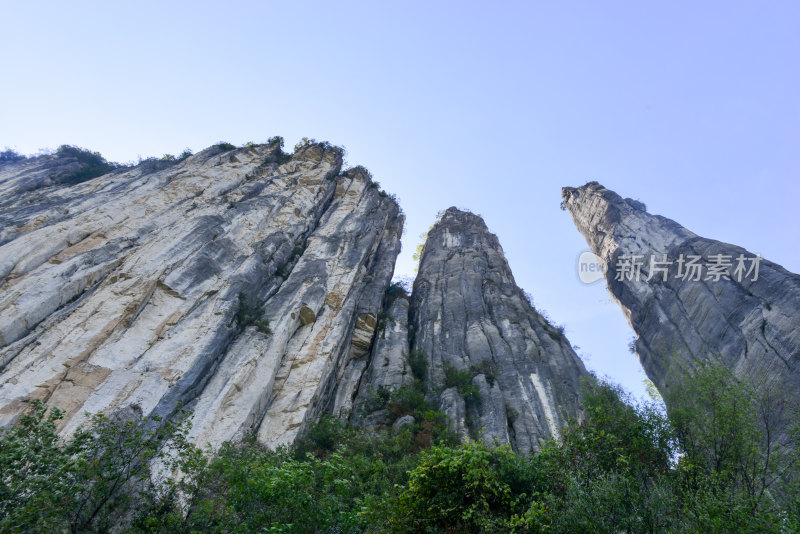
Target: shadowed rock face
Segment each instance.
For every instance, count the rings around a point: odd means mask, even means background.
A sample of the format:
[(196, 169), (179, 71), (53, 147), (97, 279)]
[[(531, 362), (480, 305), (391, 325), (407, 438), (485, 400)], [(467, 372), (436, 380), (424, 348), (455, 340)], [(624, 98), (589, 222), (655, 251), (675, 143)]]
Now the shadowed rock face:
[[(424, 248), (412, 297), (411, 322), (414, 333), (412, 347), (425, 353), (430, 359), (427, 381), (430, 390), (436, 392), (441, 409), (449, 415), (457, 431), (490, 441), (507, 442), (522, 453), (534, 451), (546, 440), (558, 436), (559, 431), (570, 419), (579, 417), (579, 380), (588, 373), (564, 335), (545, 320), (529, 303), (523, 292), (516, 284), (497, 237), (489, 232), (483, 220), (476, 215), (450, 207), (429, 233)], [(479, 394), (479, 398), (465, 400), (463, 392), (446, 377), (455, 371), (468, 372), (468, 381)]]
[[(757, 281), (752, 260), (757, 255), (739, 247), (698, 236), (669, 219), (647, 213), (641, 202), (625, 199), (593, 181), (581, 187), (562, 189), (564, 204), (594, 253), (601, 257), (609, 267), (606, 276), (609, 290), (620, 304), (630, 324), (637, 334), (636, 349), (647, 375), (663, 391), (679, 381), (697, 362), (710, 356), (720, 359), (738, 375), (755, 381), (755, 385), (775, 388), (796, 403), (800, 397), (800, 277), (767, 260), (760, 260)], [(731, 262), (719, 279), (705, 267), (698, 281), (695, 273), (684, 279), (688, 266), (677, 264), (682, 255), (685, 261), (691, 256), (700, 256), (702, 264)], [(629, 269), (621, 281), (618, 267), (631, 260), (630, 255), (643, 255), (640, 280), (636, 280)], [(655, 261), (674, 261), (671, 265), (654, 263), (651, 274), (650, 255), (655, 255)], [(740, 255), (743, 259), (744, 271), (736, 272)], [(659, 267), (667, 269), (666, 275)]]
[[(171, 415), (182, 402), (194, 410), (192, 437), (197, 443), (215, 445), (253, 430), (264, 445), (287, 443), (327, 406), (350, 361), (369, 351), (377, 314), (399, 250), (403, 218), (395, 202), (379, 193), (365, 174), (356, 170), (340, 175), (341, 156), (318, 144), (299, 149), (289, 161), (279, 165), (279, 146), (273, 143), (228, 151), (213, 146), (168, 169), (150, 173), (144, 166), (118, 171), (68, 188), (49, 178), (48, 169), (71, 173), (75, 163), (46, 156), (0, 167), (4, 227), (0, 252), (0, 424), (9, 424), (24, 410), (23, 398), (43, 398), (66, 410), (63, 432), (70, 433), (89, 413), (137, 410), (144, 414)], [(235, 320), (242, 307), (259, 310), (270, 323), (272, 335)]]

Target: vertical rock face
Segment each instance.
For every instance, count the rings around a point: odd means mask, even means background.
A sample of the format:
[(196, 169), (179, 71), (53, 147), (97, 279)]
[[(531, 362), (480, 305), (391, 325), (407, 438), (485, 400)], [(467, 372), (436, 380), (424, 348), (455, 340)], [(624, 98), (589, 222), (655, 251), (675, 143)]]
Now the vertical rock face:
[(404, 222), (397, 204), (373, 187), (369, 176), (357, 169), (340, 175), (341, 154), (326, 145), (308, 145), (286, 159), (277, 143), (227, 151), (214, 146), (168, 168), (154, 171), (143, 166), (122, 170), (70, 187), (59, 184), (58, 174), (71, 172), (77, 163), (47, 156), (0, 167), (3, 229), (0, 250), (0, 424), (10, 424), (24, 409), (23, 398), (42, 398), (66, 410), (63, 432), (69, 433), (91, 413), (133, 409), (144, 414), (171, 415), (181, 403), (194, 410), (192, 434), (197, 443), (215, 445), (253, 430), (266, 445), (288, 442), (329, 404), (351, 364), (369, 351), (384, 291), (390, 280)]
[(381, 388), (388, 392), (392, 392), (411, 382), (412, 376), (408, 360), (409, 354), (408, 325), (409, 299), (401, 297), (388, 304), (384, 311), (382, 321), (377, 331), (369, 360), (361, 363), (354, 359), (354, 363), (367, 368), (359, 385), (355, 402), (346, 406), (340, 403), (335, 411), (342, 414), (342, 408), (351, 409), (351, 418), (354, 423), (369, 426), (384, 425), (390, 423), (388, 410), (384, 409), (371, 413), (368, 405), (370, 400)]
[(425, 353), (430, 360), (427, 379), (429, 389), (437, 392), (441, 409), (449, 415), (457, 431), (490, 441), (507, 442), (522, 453), (536, 450), (543, 441), (558, 436), (560, 430), (570, 419), (579, 417), (579, 379), (588, 373), (562, 332), (551, 325), (530, 305), (524, 293), (516, 284), (497, 237), (489, 232), (483, 220), (477, 215), (449, 208), (430, 231), (422, 255), (412, 297), (411, 324), (414, 333), (412, 347)]
[[(646, 373), (660, 389), (667, 388), (700, 360), (710, 356), (721, 360), (739, 376), (753, 379), (757, 386), (765, 385), (778, 388), (797, 403), (800, 392), (800, 327), (800, 277), (740, 247), (697, 236), (674, 221), (647, 213), (642, 203), (624, 198), (593, 181), (580, 188), (563, 188), (564, 207), (569, 210), (578, 229), (585, 237), (590, 247), (608, 266), (606, 278), (610, 292), (618, 301), (638, 337), (636, 348)], [(688, 264), (691, 259), (702, 266), (699, 275)], [(638, 280), (634, 269), (625, 265), (642, 264)]]
[(393, 421), (385, 401), (391, 392), (412, 384), (425, 366), (427, 399), (439, 405), (461, 435), (509, 443), (522, 452), (533, 452), (579, 412), (579, 379), (587, 373), (565, 337), (534, 310), (514, 280), (498, 241), (478, 216), (451, 208), (431, 230), (411, 297), (390, 284), (402, 234), (403, 217), (395, 201), (377, 188), (363, 167), (341, 172), (341, 151), (327, 144), (307, 144), (288, 157), (276, 142), (236, 149), (220, 144), (181, 161), (151, 161), (88, 180), (86, 166), (70, 150), (0, 166), (0, 425), (10, 425), (26, 408), (25, 399), (43, 399), (66, 411), (60, 431), (68, 436), (93, 412), (170, 416), (183, 405), (192, 411), (191, 440), (213, 447), (251, 432), (268, 447), (291, 443), (308, 424), (327, 412), (366, 426), (389, 426)]

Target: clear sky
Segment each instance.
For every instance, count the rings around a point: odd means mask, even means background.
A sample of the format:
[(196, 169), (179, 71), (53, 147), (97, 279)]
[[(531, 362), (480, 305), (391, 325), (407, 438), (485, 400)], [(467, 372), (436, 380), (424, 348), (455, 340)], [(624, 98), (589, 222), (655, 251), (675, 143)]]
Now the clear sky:
[(518, 282), (566, 333), (589, 367), (642, 396), (644, 373), (626, 345), (634, 335), (602, 283), (587, 287), (578, 281), (574, 262), (587, 245), (565, 212), (559, 211), (560, 187), (595, 180), (625, 196), (643, 200), (651, 212), (669, 216), (700, 235), (740, 245), (800, 273), (800, 98), (800, 1), (782, 1), (390, 2), (44, 2), (4, 0), (0, 36), (0, 144), (27, 153), (65, 143), (87, 147), (119, 162), (201, 148), (222, 140), (240, 144), (282, 134), (289, 148), (304, 135), (346, 146), (348, 163), (366, 165), (386, 190), (397, 194), (407, 215), (407, 228), (396, 274), (413, 275), (412, 251), (439, 211), (452, 205), (478, 212), (499, 237)]

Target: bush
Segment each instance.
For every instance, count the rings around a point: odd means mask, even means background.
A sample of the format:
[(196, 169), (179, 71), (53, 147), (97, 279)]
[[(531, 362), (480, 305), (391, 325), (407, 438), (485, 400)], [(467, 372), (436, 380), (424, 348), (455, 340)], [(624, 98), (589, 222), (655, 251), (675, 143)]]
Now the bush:
[(480, 394), (478, 388), (472, 384), (473, 373), (473, 369), (463, 370), (459, 370), (455, 367), (451, 365), (445, 364), (444, 369), (444, 375), (445, 379), (444, 384), (445, 389), (455, 387), (464, 399), (468, 406), (478, 402), (480, 399)]
[(167, 462), (169, 453), (180, 454), (190, 449), (185, 440), (185, 418), (174, 422), (163, 422), (156, 418), (133, 421), (111, 420), (101, 414), (93, 417), (89, 426), (80, 428), (67, 443), (56, 434), (56, 423), (62, 416), (62, 412), (56, 408), (49, 410), (43, 401), (34, 401), (29, 413), (21, 416), (17, 424), (0, 435), (0, 531), (7, 532), (53, 531), (62, 532), (106, 531), (125, 522), (142, 503), (155, 498), (150, 476), (150, 463), (158, 458)]
[(344, 157), (345, 153), (345, 147), (334, 145), (327, 141), (320, 142), (312, 138), (303, 137), (294, 147), (294, 151), (296, 152), (306, 147), (314, 145), (318, 146), (322, 149), (332, 151), (340, 157)]
[(233, 150), (237, 148), (236, 146), (230, 143), (222, 141), (218, 143), (214, 146), (221, 151), (227, 152)]
[[(535, 471), (535, 464), (514, 454), (508, 447), (492, 448), (480, 442), (468, 442), (456, 448), (446, 447), (435, 447), (423, 453), (420, 464), (411, 472), (407, 488), (390, 504), (390, 525), (393, 532), (492, 532), (507, 531), (513, 525), (535, 528), (543, 511), (532, 499), (532, 484), (541, 477)], [(531, 509), (535, 511), (526, 519), (521, 518)]]
[(119, 164), (106, 161), (99, 152), (94, 152), (74, 146), (66, 145), (61, 145), (56, 152), (56, 156), (64, 158), (76, 158), (83, 168), (68, 175), (59, 178), (59, 182), (64, 184), (73, 185), (87, 181), (91, 179), (108, 173), (115, 169), (120, 168)]
[(0, 164), (5, 163), (10, 163), (25, 160), (26, 156), (18, 153), (12, 149), (6, 147), (5, 151), (0, 151)]
[(471, 366), (470, 370), (473, 376), (483, 374), (490, 388), (493, 387), (497, 377), (497, 365), (492, 359), (484, 359), (479, 364)]
[(271, 332), (269, 321), (263, 318), (263, 306), (257, 304), (255, 305), (248, 304), (246, 295), (243, 291), (238, 294), (238, 302), (237, 307), (234, 313), (233, 321), (240, 332), (249, 326), (255, 326), (258, 331), (268, 335), (272, 333)]
[(276, 144), (277, 143), (281, 148), (284, 147), (284, 138), (281, 136), (273, 136), (268, 139), (267, 142), (268, 145)]
[(421, 382), (425, 381), (427, 377), (428, 361), (427, 355), (422, 350), (411, 350), (408, 356), (408, 362), (412, 372), (412, 376), (417, 380)]
[(267, 145), (277, 145), (277, 150), (273, 154), (274, 161), (279, 165), (286, 163), (291, 160), (292, 156), (288, 154), (283, 151), (284, 143), (284, 138), (280, 136), (273, 136), (267, 140)]
[(390, 284), (385, 291), (382, 301), (382, 310), (387, 312), (396, 299), (401, 298), (409, 299), (409, 291), (407, 286), (404, 282), (398, 281)]
[[(767, 464), (769, 437), (760, 426), (773, 399), (732, 378), (728, 370), (711, 364), (700, 368), (672, 402), (671, 421), (655, 403), (632, 404), (621, 388), (592, 379), (582, 384), (583, 418), (568, 425), (559, 441), (547, 443), (538, 454), (526, 458), (507, 448), (472, 442), (462, 443), (446, 430), (445, 416), (431, 407), (420, 380), (391, 393), (384, 389), (375, 394), (396, 416), (413, 414), (415, 421), (392, 432), (354, 428), (328, 415), (310, 426), (293, 448), (266, 451), (251, 437), (239, 444), (224, 444), (217, 452), (203, 451), (186, 444), (184, 423), (147, 419), (124, 421), (97, 416), (68, 442), (57, 437), (56, 424), (62, 414), (38, 400), (14, 427), (0, 431), (0, 532), (81, 532), (118, 530), (136, 532), (660, 532), (796, 532), (800, 523), (798, 487), (763, 486), (765, 465), (796, 475), (796, 463)], [(160, 461), (175, 478), (154, 480), (150, 467)], [(465, 384), (469, 371), (448, 372), (453, 388)]]

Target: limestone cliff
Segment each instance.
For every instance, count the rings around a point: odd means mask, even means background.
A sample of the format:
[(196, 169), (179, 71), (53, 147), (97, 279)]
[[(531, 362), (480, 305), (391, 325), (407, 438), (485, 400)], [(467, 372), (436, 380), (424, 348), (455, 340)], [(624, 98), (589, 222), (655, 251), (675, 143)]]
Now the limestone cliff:
[(585, 237), (590, 247), (607, 265), (606, 278), (610, 292), (617, 300), (638, 337), (635, 347), (646, 373), (660, 389), (668, 388), (706, 357), (720, 359), (738, 375), (756, 381), (755, 386), (772, 388), (796, 403), (800, 398), (800, 277), (740, 247), (698, 236), (670, 219), (648, 213), (641, 202), (625, 199), (593, 181), (580, 188), (563, 188), (563, 206), (569, 210), (578, 229)]
[(76, 163), (48, 156), (0, 167), (0, 188), (3, 194), (3, 244), (0, 253), (0, 423), (9, 424), (24, 408), (25, 398), (43, 398), (66, 410), (64, 432), (72, 431), (88, 413), (126, 410), (169, 417), (181, 403), (194, 410), (193, 439), (213, 445), (254, 430), (265, 445), (290, 442), (307, 421), (318, 416), (351, 358), (360, 356), (371, 337), (399, 247), (403, 218), (396, 203), (374, 187), (366, 173), (358, 169), (341, 174), (341, 153), (327, 145), (308, 145), (287, 159), (277, 142), (232, 150), (215, 146), (159, 171), (145, 165), (117, 171), (67, 188), (46, 171), (72, 171)]
[(564, 336), (532, 308), (514, 281), (498, 241), (479, 217), (450, 208), (430, 232), (412, 295), (387, 298), (404, 222), (399, 206), (359, 167), (342, 172), (342, 151), (326, 143), (307, 143), (288, 156), (277, 141), (239, 148), (222, 143), (182, 160), (149, 160), (135, 167), (113, 167), (96, 155), (104, 166), (92, 169), (75, 149), (0, 165), (0, 425), (10, 425), (26, 408), (25, 399), (44, 399), (65, 411), (60, 432), (70, 434), (92, 413), (171, 416), (182, 406), (192, 410), (191, 440), (212, 446), (253, 433), (264, 446), (288, 444), (325, 412), (376, 428), (395, 422), (364, 407), (376, 391), (390, 392), (413, 382), (410, 354), (427, 359), (427, 396), (451, 417), (453, 428), (462, 434), (510, 443), (521, 452), (533, 451), (579, 413), (578, 379), (587, 373)]
[[(456, 429), (463, 434), (481, 435), (485, 440), (511, 443), (516, 450), (527, 452), (535, 450), (544, 441), (558, 436), (561, 428), (571, 419), (579, 416), (579, 380), (588, 373), (561, 330), (553, 327), (531, 305), (523, 292), (516, 284), (497, 237), (489, 232), (481, 217), (450, 207), (429, 232), (423, 251), (412, 297), (411, 323), (413, 330), (412, 348), (424, 352), (430, 359), (427, 380), (439, 394), (438, 398), (442, 410), (449, 415)], [(459, 372), (468, 373), (470, 389), (453, 383)]]

